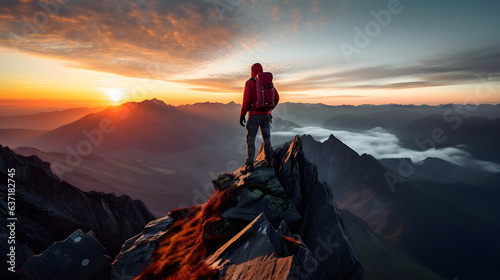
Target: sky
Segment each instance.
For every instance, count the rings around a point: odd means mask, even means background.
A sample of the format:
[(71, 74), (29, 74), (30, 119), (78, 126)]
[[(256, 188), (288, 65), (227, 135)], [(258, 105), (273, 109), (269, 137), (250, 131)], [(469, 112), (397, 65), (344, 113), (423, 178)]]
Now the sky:
[(192, 1), (170, 0), (0, 0), (0, 111), (0, 115), (22, 111), (28, 108), (90, 107), (116, 105), (123, 102), (157, 98), (174, 105), (202, 102), (241, 102), (244, 82), (249, 78), (251, 64), (259, 62), (274, 75), (274, 81), (283, 101), (327, 104), (332, 105), (389, 104), (500, 103), (500, 0), (471, 1), (389, 0), (308, 0), (200, 0)]

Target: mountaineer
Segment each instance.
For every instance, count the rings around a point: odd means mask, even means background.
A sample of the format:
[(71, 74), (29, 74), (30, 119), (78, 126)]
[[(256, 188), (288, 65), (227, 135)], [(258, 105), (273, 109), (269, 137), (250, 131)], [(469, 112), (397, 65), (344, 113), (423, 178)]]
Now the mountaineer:
[[(273, 83), (273, 77), (272, 73), (263, 71), (263, 66), (259, 63), (255, 63), (251, 68), (251, 78), (245, 82), (245, 86), (242, 106), (240, 114), (240, 125), (245, 126), (245, 122), (247, 132), (246, 137), (247, 151), (247, 155), (243, 172), (245, 173), (253, 170), (253, 163), (255, 155), (255, 140), (258, 129), (260, 129), (263, 140), (265, 155), (265, 164), (269, 167), (273, 165), (272, 158), (271, 134), (270, 132), (272, 119), (272, 115), (271, 111), (275, 108), (279, 101), (279, 95)], [(245, 115), (249, 112), (248, 121), (245, 121)]]

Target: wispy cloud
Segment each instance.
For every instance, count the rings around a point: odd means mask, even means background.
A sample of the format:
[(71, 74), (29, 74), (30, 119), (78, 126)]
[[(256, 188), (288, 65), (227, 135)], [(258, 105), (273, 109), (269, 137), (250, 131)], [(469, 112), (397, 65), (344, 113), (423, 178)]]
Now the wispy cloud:
[(401, 66), (393, 65), (380, 65), (350, 68), (341, 70), (333, 69), (324, 69), (323, 73), (307, 74), (286, 85), (289, 91), (299, 91), (309, 89), (329, 89), (333, 90), (352, 89), (398, 89), (432, 87), (478, 82), (478, 76), (487, 77), (494, 81), (498, 81), (500, 77), (500, 52), (499, 47), (455, 52), (428, 58), (422, 58), (413, 63)]
[(412, 87), (435, 86), (477, 81), (478, 75), (485, 76), (493, 75), (493, 78), (500, 78), (500, 53), (499, 48), (488, 48), (486, 49), (479, 49), (456, 52), (419, 60), (413, 64), (402, 66), (392, 66), (384, 65), (354, 69), (347, 71), (336, 73), (334, 76), (339, 82), (370, 81), (399, 78), (407, 78), (408, 82), (399, 83), (373, 84), (373, 88), (387, 87), (385, 88), (404, 87)]
[(457, 165), (464, 166), (470, 166), (493, 172), (500, 172), (500, 165), (490, 162), (482, 161), (475, 159), (467, 152), (456, 147), (449, 147), (437, 149), (434, 148), (423, 151), (413, 150), (402, 147), (400, 141), (395, 135), (380, 127), (374, 128), (363, 133), (359, 133), (346, 131), (337, 131), (326, 129), (319, 127), (305, 127), (301, 128), (294, 128), (290, 131), (283, 131), (273, 132), (273, 136), (285, 136), (289, 138), (295, 135), (300, 135), (307, 134), (322, 142), (326, 141), (329, 137), (332, 134), (351, 148), (360, 154), (366, 153), (371, 155), (378, 159), (389, 158), (410, 158), (413, 162), (417, 164), (430, 157), (434, 158), (438, 158)]
[[(5, 19), (0, 38), (0, 46), (17, 48), (24, 51), (71, 61), (73, 66), (130, 76), (141, 77), (147, 72), (147, 67), (151, 65), (161, 65), (163, 72), (167, 76), (192, 69), (204, 62), (208, 62), (220, 55), (234, 52), (238, 43), (249, 39), (252, 29), (246, 32), (242, 25), (238, 23), (236, 18), (226, 17), (224, 21), (220, 21), (211, 2), (207, 1), (119, 1), (103, 0), (69, 1), (54, 5), (55, 1), (9, 1), (0, 4), (0, 18)], [(52, 13), (46, 13), (43, 7), (47, 7)]]
[[(461, 51), (429, 58), (422, 58), (411, 64), (401, 66), (389, 65), (380, 65), (341, 69), (334, 67), (340, 63), (334, 61), (305, 63), (301, 62), (292, 63), (286, 62), (273, 66), (273, 72), (278, 73), (277, 80), (281, 91), (290, 93), (295, 92), (304, 92), (314, 90), (332, 91), (337, 90), (358, 90), (385, 89), (390, 90), (435, 87), (473, 83), (477, 83), (480, 77), (491, 82), (500, 81), (500, 47), (496, 49), (478, 49), (471, 51)], [(213, 91), (225, 91), (234, 89), (222, 80), (216, 85), (218, 77), (214, 74), (214, 81), (210, 82)], [(228, 73), (227, 77), (233, 77), (232, 83), (236, 79), (245, 79), (247, 75), (241, 75), (241, 73)], [(192, 83), (198, 85), (205, 80), (183, 80), (178, 82)], [(201, 91), (206, 87), (199, 87)]]
[[(143, 77), (151, 66), (162, 69), (159, 79), (194, 70), (203, 65), (234, 54), (244, 49), (259, 44), (264, 33), (300, 23), (304, 12), (312, 13), (310, 1), (245, 1), (239, 2), (202, 0), (192, 1), (171, 0), (167, 1), (155, 0), (150, 1), (132, 0), (125, 1), (103, 0), (78, 0), (66, 1), (44, 0), (27, 0), (23, 1), (5, 0), (0, 3), (0, 19), (4, 22), (0, 27), (0, 48), (16, 48), (22, 51), (69, 61), (71, 66), (135, 77)], [(329, 1), (323, 0), (314, 4), (315, 9), (330, 5)], [(193, 84), (197, 86), (198, 81), (192, 80)]]
[(249, 78), (250, 72), (245, 74), (241, 73), (233, 73), (213, 75), (212, 77), (202, 78), (180, 79), (169, 79), (170, 82), (183, 83), (189, 85), (191, 90), (206, 92), (238, 92), (243, 90), (243, 85), (242, 81)]

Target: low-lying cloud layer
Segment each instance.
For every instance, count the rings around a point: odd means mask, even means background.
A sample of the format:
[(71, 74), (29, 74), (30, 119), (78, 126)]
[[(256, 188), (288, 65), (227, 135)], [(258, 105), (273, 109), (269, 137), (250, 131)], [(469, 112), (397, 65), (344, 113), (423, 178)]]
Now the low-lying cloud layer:
[(395, 135), (380, 127), (374, 128), (363, 133), (359, 133), (346, 131), (338, 131), (326, 129), (318, 127), (304, 127), (302, 128), (294, 128), (290, 131), (283, 131), (273, 132), (273, 136), (277, 137), (284, 136), (288, 138), (298, 135), (307, 134), (313, 136), (317, 141), (323, 142), (327, 140), (331, 134), (343, 142), (359, 154), (369, 154), (377, 159), (392, 158), (409, 158), (416, 164), (422, 163), (427, 157), (438, 158), (460, 166), (467, 166), (479, 168), (491, 172), (500, 172), (500, 165), (475, 159), (467, 152), (456, 147), (449, 147), (438, 149), (430, 149), (423, 151), (413, 150), (402, 147), (400, 141)]

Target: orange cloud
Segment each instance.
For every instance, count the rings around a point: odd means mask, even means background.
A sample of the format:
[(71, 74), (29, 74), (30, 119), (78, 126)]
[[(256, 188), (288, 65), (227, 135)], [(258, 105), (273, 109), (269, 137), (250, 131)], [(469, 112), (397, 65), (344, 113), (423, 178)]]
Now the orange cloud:
[[(303, 12), (310, 13), (311, 5), (308, 1), (243, 1), (223, 9), (216, 6), (214, 1), (159, 1), (125, 1), (103, 0), (70, 1), (56, 0), (26, 0), (24, 1), (5, 1), (0, 6), (0, 18), (4, 24), (0, 28), (0, 48), (9, 48), (43, 56), (66, 61), (67, 66), (117, 74), (129, 77), (142, 78), (146, 76), (165, 80), (175, 75), (196, 71), (204, 66), (234, 55), (240, 55), (242, 50), (253, 52), (256, 48), (266, 45), (264, 33), (283, 34), (283, 29), (296, 34), (304, 17)], [(329, 1), (314, 1), (313, 6), (323, 12)]]
[(233, 53), (240, 40), (245, 38), (245, 32), (241, 32), (241, 26), (229, 18), (222, 22), (211, 13), (213, 7), (207, 0), (196, 4), (185, 1), (67, 1), (67, 4), (59, 4), (53, 0), (43, 2), (33, 1), (20, 2), (10, 1), (0, 6), (0, 17), (6, 23), (2, 28), (3, 32), (0, 36), (0, 46), (70, 61), (71, 66), (114, 73), (126, 76), (143, 77), (148, 71), (148, 67), (161, 65), (162, 71), (158, 75), (163, 78), (176, 73), (194, 69), (204, 63), (216, 59), (218, 55)]

